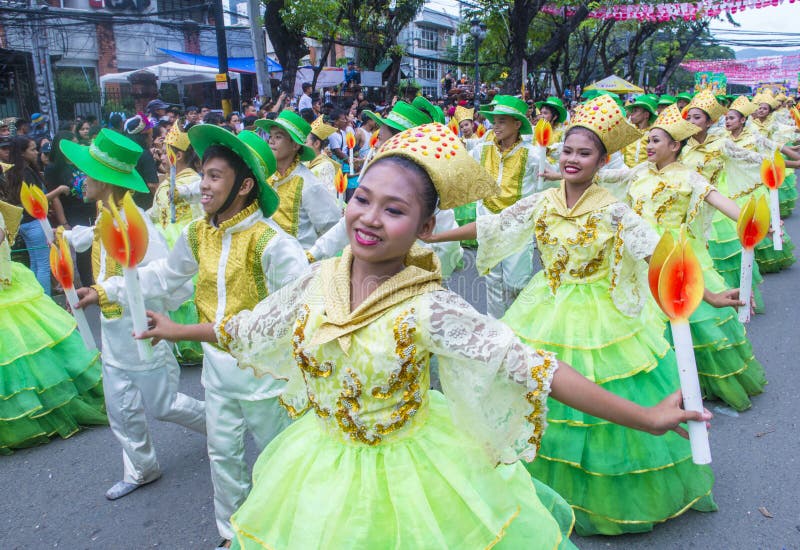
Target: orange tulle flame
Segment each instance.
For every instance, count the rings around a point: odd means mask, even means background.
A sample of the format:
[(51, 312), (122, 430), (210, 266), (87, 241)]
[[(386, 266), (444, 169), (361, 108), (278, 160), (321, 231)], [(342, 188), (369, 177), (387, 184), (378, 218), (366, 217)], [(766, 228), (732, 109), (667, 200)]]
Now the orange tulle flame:
[(374, 149), (377, 145), (379, 138), (379, 130), (377, 130), (372, 133), (369, 143), (370, 148)]
[(477, 127), (476, 132), (475, 132), (478, 138), (482, 138), (485, 134), (486, 133), (486, 129), (484, 125), (480, 123)]
[(798, 129), (800, 129), (800, 111), (797, 107), (793, 107), (789, 109), (793, 119)]
[(459, 135), (459, 127), (458, 123), (455, 118), (451, 118), (448, 125), (450, 129), (455, 135)]
[(783, 157), (777, 149), (774, 154), (773, 160), (766, 158), (762, 161), (761, 172), (761, 178), (763, 183), (770, 189), (778, 189), (783, 183), (785, 176), (786, 166)]
[(543, 119), (539, 119), (536, 124), (534, 130), (534, 134), (536, 142), (539, 146), (546, 147), (550, 145), (552, 141), (553, 133), (551, 124), (547, 121)]
[(737, 223), (737, 232), (742, 246), (746, 249), (752, 249), (766, 237), (770, 227), (770, 212), (768, 203), (766, 197), (762, 195), (757, 199), (752, 196), (741, 210)]
[(346, 133), (346, 142), (348, 149), (353, 149), (356, 145), (356, 139), (354, 134), (351, 130)]
[(51, 271), (54, 277), (63, 288), (72, 288), (74, 284), (74, 267), (70, 250), (65, 238), (61, 235), (56, 238), (54, 242), (50, 245), (50, 263)]
[(146, 253), (148, 242), (148, 229), (142, 216), (128, 191), (122, 200), (122, 214), (113, 202), (110, 203), (110, 209), (104, 207), (96, 223), (96, 229), (107, 253), (123, 267), (132, 268), (142, 261)]
[(346, 191), (347, 187), (347, 178), (339, 167), (335, 176), (334, 181), (335, 187), (338, 194), (342, 194)]
[(23, 182), (20, 191), (20, 200), (23, 207), (29, 215), (38, 220), (43, 220), (47, 218), (48, 210), (49, 206), (47, 197), (40, 187)]
[(679, 239), (675, 240), (669, 231), (665, 232), (652, 254), (648, 274), (648, 280), (651, 292), (659, 306), (672, 321), (686, 321), (699, 305), (704, 293), (704, 283), (701, 265), (694, 252), (687, 236), (685, 227), (682, 227)]

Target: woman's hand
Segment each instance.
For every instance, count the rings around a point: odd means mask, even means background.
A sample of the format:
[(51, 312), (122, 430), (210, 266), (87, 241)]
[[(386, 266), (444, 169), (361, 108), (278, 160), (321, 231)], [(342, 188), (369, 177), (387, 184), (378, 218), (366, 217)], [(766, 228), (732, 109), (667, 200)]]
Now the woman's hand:
[(543, 174), (543, 179), (550, 181), (557, 181), (562, 179), (561, 173), (556, 171), (553, 171), (549, 169), (545, 169), (544, 173)]
[(735, 289), (730, 289), (720, 293), (716, 293), (706, 290), (704, 297), (704, 300), (711, 305), (716, 308), (730, 307), (737, 308), (746, 304), (739, 299), (739, 288)]
[(688, 432), (680, 425), (690, 421), (705, 421), (707, 426), (710, 427), (710, 421), (713, 416), (706, 408), (703, 412), (691, 411), (687, 411), (682, 408), (682, 398), (681, 391), (679, 390), (664, 398), (661, 402), (654, 406), (647, 409), (649, 422), (646, 431), (654, 435), (662, 435), (668, 431), (674, 431), (682, 437), (688, 439)]

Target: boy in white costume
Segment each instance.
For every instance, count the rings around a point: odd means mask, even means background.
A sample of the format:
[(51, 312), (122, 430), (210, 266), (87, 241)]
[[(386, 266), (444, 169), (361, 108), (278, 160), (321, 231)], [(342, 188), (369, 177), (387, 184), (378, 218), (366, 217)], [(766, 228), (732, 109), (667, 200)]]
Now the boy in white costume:
[[(123, 449), (124, 477), (106, 492), (107, 499), (115, 500), (160, 477), (161, 472), (147, 425), (146, 410), (160, 420), (176, 423), (199, 433), (205, 434), (204, 403), (177, 391), (180, 373), (180, 368), (169, 345), (163, 342), (154, 345), (152, 360), (141, 361), (134, 339), (132, 321), (125, 294), (116, 305), (108, 301), (101, 286), (109, 277), (122, 274), (122, 267), (107, 254), (94, 227), (77, 226), (64, 232), (65, 239), (80, 253), (91, 248), (95, 287), (79, 289), (79, 297), (93, 294), (101, 309), (101, 332), (104, 392), (110, 427)], [(61, 142), (61, 150), (71, 162), (87, 175), (84, 192), (86, 200), (121, 203), (126, 190), (150, 192), (135, 167), (143, 149), (127, 137), (103, 128), (88, 148), (66, 140)], [(148, 248), (140, 266), (145, 266), (169, 254), (166, 242), (143, 211), (138, 209), (148, 231)], [(174, 309), (191, 296), (192, 286), (190, 282), (176, 288), (172, 295), (145, 300), (146, 308), (164, 312)], [(91, 302), (82, 299), (79, 308)]]
[[(188, 130), (192, 145), (203, 159), (203, 179), (201, 183), (201, 203), (207, 216), (192, 221), (183, 231), (168, 257), (139, 271), (145, 297), (167, 296), (197, 275), (196, 304), (200, 322), (217, 322), (246, 309), (251, 309), (261, 300), (309, 270), (305, 254), (296, 239), (286, 234), (269, 217), (278, 207), (278, 198), (266, 181), (275, 168), (275, 160), (265, 142), (253, 132), (243, 131), (238, 136), (213, 125), (199, 125)], [(269, 376), (256, 378), (251, 372), (239, 369), (235, 359), (217, 346), (203, 343), (204, 359), (202, 381), (205, 390), (208, 447), (214, 496), (216, 523), (224, 545), (232, 537), (230, 518), (250, 491), (250, 472), (244, 456), (245, 433), (251, 431), (259, 449), (263, 449), (289, 422), (276, 397), (283, 391), (284, 383)], [(120, 299), (124, 282), (116, 277), (101, 284), (111, 301)]]

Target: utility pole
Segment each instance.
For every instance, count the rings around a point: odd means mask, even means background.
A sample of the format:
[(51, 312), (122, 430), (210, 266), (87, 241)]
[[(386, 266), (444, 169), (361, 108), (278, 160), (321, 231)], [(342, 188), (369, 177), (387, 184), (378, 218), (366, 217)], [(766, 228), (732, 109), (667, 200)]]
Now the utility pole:
[(232, 112), (230, 85), (228, 76), (227, 46), (222, 5), (222, 0), (213, 0), (213, 5), (217, 46), (218, 62), (217, 89), (220, 90), (221, 101), (224, 117)]
[(266, 68), (265, 42), (264, 37), (264, 29), (261, 24), (260, 0), (248, 0), (248, 9), (255, 64), (257, 79), (257, 87), (260, 102), (264, 103), (264, 99), (272, 99), (271, 83)]
[[(40, 112), (48, 116), (48, 127), (51, 134), (54, 128), (58, 128), (58, 116), (55, 98), (54, 82), (49, 51), (49, 41), (46, 30), (46, 26), (41, 24), (38, 19), (38, 14), (30, 13), (30, 20), (32, 37), (33, 65), (37, 96)], [(29, 8), (38, 10), (42, 8), (36, 0), (30, 0)]]

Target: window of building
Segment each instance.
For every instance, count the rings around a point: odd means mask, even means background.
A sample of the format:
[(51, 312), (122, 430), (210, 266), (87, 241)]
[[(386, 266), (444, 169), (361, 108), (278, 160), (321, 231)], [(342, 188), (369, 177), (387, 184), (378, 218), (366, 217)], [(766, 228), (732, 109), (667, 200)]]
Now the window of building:
[(436, 80), (438, 76), (437, 71), (437, 66), (436, 62), (432, 61), (424, 60), (418, 60), (417, 70), (417, 74), (419, 78), (429, 80)]
[(419, 32), (419, 39), (420, 37), (419, 47), (422, 49), (438, 51), (439, 47), (439, 39), (438, 32), (434, 29), (424, 27), (420, 27)]
[(438, 88), (434, 87), (422, 87), (422, 94), (427, 97), (438, 97)]

